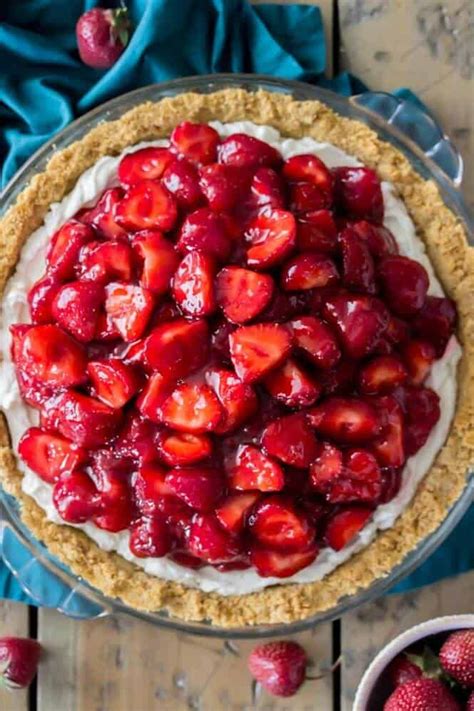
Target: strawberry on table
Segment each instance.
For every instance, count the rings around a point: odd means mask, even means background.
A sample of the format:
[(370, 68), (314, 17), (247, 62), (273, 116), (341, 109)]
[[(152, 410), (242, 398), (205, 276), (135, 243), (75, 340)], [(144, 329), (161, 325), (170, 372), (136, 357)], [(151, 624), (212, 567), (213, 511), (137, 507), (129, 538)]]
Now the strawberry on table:
[(295, 695), (305, 679), (308, 660), (304, 650), (299, 644), (289, 641), (281, 641), (267, 643), (256, 647), (248, 658), (248, 667), (251, 674), (269, 693), (275, 696), (288, 697)]
[(10, 637), (6, 636), (0, 638), (0, 685), (4, 684), (7, 689), (12, 690), (24, 688), (28, 687), (36, 675), (42, 649), (40, 644), (36, 640), (17, 637)]

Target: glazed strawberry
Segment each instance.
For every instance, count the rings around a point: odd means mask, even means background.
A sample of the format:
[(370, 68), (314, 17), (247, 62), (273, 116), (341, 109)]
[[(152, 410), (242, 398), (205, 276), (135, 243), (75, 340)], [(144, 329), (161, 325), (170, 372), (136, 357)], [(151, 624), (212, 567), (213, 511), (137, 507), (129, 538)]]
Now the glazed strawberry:
[(307, 181), (313, 184), (324, 193), (330, 196), (333, 188), (333, 178), (330, 171), (326, 166), (318, 157), (311, 154), (300, 154), (292, 157), (286, 160), (283, 166), (282, 173), (287, 180), (292, 181)]
[(401, 360), (398, 356), (379, 356), (372, 359), (361, 369), (359, 377), (359, 387), (361, 392), (368, 395), (381, 394), (389, 392), (393, 390), (407, 380), (407, 370)]
[(168, 291), (173, 276), (179, 264), (179, 257), (172, 243), (163, 236), (158, 230), (146, 230), (135, 234), (132, 241), (133, 250), (142, 263), (140, 279), (140, 286), (156, 294), (164, 294)]
[(332, 194), (323, 190), (314, 183), (305, 181), (290, 183), (290, 197), (289, 202), (290, 210), (294, 213), (303, 215), (306, 213), (319, 210), (330, 207), (332, 200)]
[(88, 280), (105, 284), (111, 281), (131, 281), (133, 273), (133, 254), (129, 245), (123, 242), (117, 241), (112, 241), (98, 242), (94, 241), (87, 244), (80, 252), (77, 273), (81, 280)]
[(274, 291), (274, 283), (271, 276), (235, 266), (228, 266), (221, 270), (217, 276), (216, 283), (216, 296), (217, 302), (222, 309), (227, 319), (234, 323), (241, 324), (256, 318), (267, 306), (270, 302)]
[(145, 364), (153, 370), (157, 371), (168, 378), (176, 379), (185, 377), (205, 364), (208, 353), (208, 328), (205, 320), (187, 321), (181, 318), (167, 322), (155, 328), (146, 339), (143, 356)]
[(107, 285), (106, 290), (105, 310), (109, 318), (119, 332), (124, 341), (133, 342), (142, 336), (148, 324), (155, 302), (152, 293), (139, 286), (130, 283), (116, 282)]
[(229, 337), (236, 329), (235, 325), (226, 320), (218, 320), (211, 336), (212, 360), (216, 359), (220, 363), (227, 365), (230, 365), (230, 350)]
[(128, 235), (126, 231), (115, 221), (115, 209), (124, 196), (124, 192), (122, 188), (118, 187), (108, 189), (104, 192), (94, 207), (88, 212), (87, 217), (84, 221), (93, 225), (101, 235), (110, 240), (118, 240), (127, 241)]
[(160, 439), (160, 455), (165, 462), (171, 466), (183, 466), (193, 464), (209, 457), (212, 452), (212, 443), (209, 437), (203, 434), (192, 434), (181, 432), (169, 432), (162, 435)]
[(95, 395), (103, 402), (113, 408), (118, 409), (122, 408), (139, 390), (142, 381), (136, 370), (132, 366), (124, 364), (120, 359), (108, 359), (100, 361), (90, 361), (88, 365), (88, 373), (94, 388)]
[(218, 148), (218, 161), (223, 164), (237, 167), (256, 168), (260, 166), (264, 166), (273, 168), (279, 166), (281, 159), (279, 152), (268, 144), (254, 137), (241, 133), (235, 133), (224, 139)]
[(82, 342), (88, 342), (92, 340), (96, 333), (99, 314), (105, 299), (104, 289), (99, 283), (75, 281), (64, 285), (57, 293), (52, 304), (52, 312), (55, 319), (61, 326), (78, 340)]
[(396, 688), (384, 705), (384, 711), (417, 711), (421, 709), (429, 709), (433, 711), (461, 711), (461, 707), (442, 682), (436, 679), (426, 678), (423, 678), (412, 681), (410, 681)]
[(313, 543), (306, 551), (298, 552), (281, 552), (268, 548), (257, 545), (253, 545), (250, 551), (250, 561), (261, 577), (288, 578), (310, 565), (316, 558), (319, 552), (317, 545)]
[(246, 421), (257, 410), (258, 402), (254, 391), (251, 385), (244, 383), (231, 371), (221, 368), (214, 368), (207, 371), (205, 376), (206, 383), (210, 386), (217, 396), (222, 408), (222, 416), (220, 421), (213, 431), (220, 434), (230, 432)]
[(267, 453), (289, 465), (301, 468), (307, 468), (318, 453), (318, 445), (313, 433), (308, 424), (305, 414), (301, 413), (297, 413), (276, 419), (267, 426), (262, 434), (261, 442)]
[(365, 525), (372, 514), (373, 510), (366, 507), (348, 506), (339, 510), (331, 516), (326, 526), (325, 534), (328, 545), (335, 550), (339, 551), (352, 541), (353, 539)]
[(173, 496), (174, 492), (170, 484), (166, 482), (166, 471), (160, 466), (155, 463), (143, 465), (132, 475), (131, 482), (131, 486), (135, 503), (139, 511), (143, 515), (147, 515), (151, 516), (161, 509), (163, 498)]
[(236, 535), (241, 533), (246, 523), (250, 511), (261, 495), (257, 492), (244, 492), (230, 495), (217, 507), (215, 513), (217, 519), (222, 527), (231, 534)]
[(82, 14), (79, 19), (76, 26), (76, 36), (79, 54), (83, 62), (89, 66), (99, 69), (108, 69), (116, 62), (124, 50), (128, 42), (130, 27), (127, 8), (122, 7), (115, 9), (94, 8)]
[(316, 317), (310, 316), (303, 316), (291, 321), (290, 325), (293, 335), (295, 346), (303, 351), (306, 356), (310, 358), (313, 363), (321, 368), (331, 368), (339, 361), (341, 354), (339, 347), (333, 333), (326, 324)]
[(63, 474), (55, 484), (53, 490), (53, 502), (59, 514), (63, 520), (69, 523), (84, 523), (94, 516), (100, 509), (100, 499), (99, 494), (94, 484), (89, 476), (84, 471), (75, 471), (75, 472)]
[(170, 141), (175, 150), (193, 163), (204, 164), (215, 162), (217, 155), (217, 150), (220, 140), (219, 135), (216, 130), (206, 124), (195, 123), (184, 121), (174, 128), (170, 138)]
[(151, 516), (145, 516), (140, 518), (132, 524), (130, 531), (129, 547), (132, 553), (139, 558), (155, 557), (163, 557), (169, 552), (172, 546), (170, 531), (163, 517), (155, 515)]
[(214, 276), (215, 268), (213, 259), (209, 255), (196, 252), (190, 252), (181, 261), (173, 277), (172, 293), (175, 301), (183, 312), (190, 316), (206, 316), (213, 312), (216, 307), (214, 292)]
[(458, 630), (451, 634), (444, 643), (439, 653), (439, 660), (444, 671), (461, 684), (471, 689), (474, 689), (474, 629)]
[(293, 696), (304, 682), (306, 674), (307, 658), (303, 649), (298, 643), (287, 641), (280, 641), (263, 644), (255, 648), (248, 659), (248, 667), (251, 675), (271, 694), (275, 696), (286, 697)]
[(380, 182), (375, 172), (367, 167), (341, 167), (333, 170), (335, 181), (335, 197), (337, 206), (345, 215), (358, 220), (372, 220), (376, 222), (382, 222), (384, 214), (384, 202)]
[(117, 431), (122, 421), (122, 411), (113, 409), (96, 399), (71, 390), (67, 390), (55, 397), (49, 405), (54, 411), (58, 421), (57, 430), (78, 445), (88, 448), (104, 445)]
[(224, 490), (224, 483), (218, 470), (207, 467), (195, 466), (170, 470), (165, 477), (165, 482), (172, 490), (174, 494), (192, 508), (201, 512), (208, 512), (214, 509)]
[(138, 409), (143, 416), (156, 423), (162, 423), (162, 418), (161, 409), (166, 399), (170, 396), (173, 389), (173, 381), (171, 381), (160, 373), (156, 372), (151, 375), (139, 396), (136, 403)]
[(204, 207), (188, 214), (184, 220), (180, 229), (177, 247), (182, 253), (198, 251), (215, 258), (220, 261), (224, 261), (229, 256), (232, 245), (231, 238), (228, 232), (226, 222), (221, 214), (217, 214), (208, 208)]
[(91, 475), (94, 480), (98, 489), (100, 498), (100, 511), (94, 515), (93, 520), (95, 525), (100, 528), (107, 531), (116, 532), (129, 528), (134, 514), (132, 503), (131, 492), (127, 482), (113, 472), (110, 473), (103, 471), (98, 474), (94, 468)]
[(358, 371), (357, 364), (353, 361), (344, 359), (332, 368), (324, 370), (320, 373), (320, 381), (325, 395), (344, 395), (352, 393), (355, 387), (356, 375)]
[(283, 182), (277, 172), (271, 168), (265, 167), (261, 167), (255, 173), (252, 179), (250, 190), (251, 196), (250, 200), (252, 205), (257, 209), (268, 208), (285, 208), (285, 199)]
[(253, 326), (245, 326), (238, 329), (229, 336), (231, 359), (237, 374), (244, 382), (251, 383), (261, 378), (283, 361), (291, 349), (291, 337), (287, 329), (281, 326), (269, 324), (258, 324)]
[(412, 316), (421, 310), (425, 301), (429, 284), (429, 278), (427, 272), (421, 264), (407, 257), (401, 256), (389, 256), (382, 260), (378, 267), (378, 275), (381, 280), (383, 290), (389, 306), (394, 313), (400, 316)]
[(168, 165), (162, 177), (162, 183), (175, 198), (179, 207), (183, 210), (188, 210), (193, 209), (203, 202), (203, 194), (200, 187), (198, 170), (189, 161), (182, 159), (174, 161)]
[(214, 430), (220, 422), (223, 414), (223, 410), (214, 392), (207, 385), (184, 383), (176, 388), (170, 396), (166, 399), (161, 408), (163, 422), (172, 428), (185, 432), (194, 433), (201, 433)]
[(199, 172), (199, 186), (209, 206), (214, 212), (229, 211), (233, 209), (241, 198), (243, 191), (247, 188), (249, 180), (249, 174), (247, 170), (221, 164), (217, 163), (212, 163), (201, 168)]
[(345, 286), (353, 290), (372, 294), (376, 292), (374, 260), (373, 260), (368, 247), (357, 235), (351, 228), (347, 228), (339, 234), (338, 240), (342, 255), (343, 275), (342, 280)]
[(52, 311), (52, 306), (55, 298), (58, 292), (61, 287), (61, 283), (54, 277), (46, 276), (37, 281), (31, 288), (27, 296), (31, 319), (32, 323), (37, 324), (42, 324), (51, 323), (54, 319)]
[(7, 689), (12, 690), (24, 688), (28, 687), (36, 675), (42, 647), (36, 640), (24, 638), (6, 636), (0, 639), (0, 681)]
[(410, 382), (415, 385), (421, 385), (428, 375), (432, 365), (436, 358), (436, 351), (434, 346), (427, 340), (416, 339), (410, 341), (402, 347), (402, 355), (407, 368)]
[(319, 398), (322, 388), (316, 377), (315, 377), (305, 370), (294, 360), (288, 359), (281, 367), (273, 371), (266, 376), (264, 380), (264, 384), (269, 393), (276, 399), (289, 407), (295, 408), (311, 406)]
[(75, 268), (81, 248), (89, 242), (95, 239), (95, 230), (89, 225), (84, 224), (75, 220), (70, 220), (63, 225), (53, 236), (49, 245), (46, 257), (49, 274), (54, 276), (57, 280), (65, 280), (74, 278)]
[(156, 181), (148, 179), (136, 183), (130, 187), (122, 200), (116, 207), (115, 214), (117, 222), (126, 229), (133, 231), (148, 229), (156, 229), (166, 231), (172, 230), (177, 218), (177, 207), (175, 198), (167, 189)]
[(287, 291), (296, 291), (324, 287), (335, 283), (339, 280), (339, 275), (335, 264), (332, 259), (325, 255), (314, 252), (302, 252), (285, 263), (282, 267), (280, 277), (280, 282), (283, 289)]
[(121, 160), (118, 167), (118, 177), (123, 186), (130, 187), (144, 180), (156, 180), (161, 178), (166, 169), (175, 159), (174, 154), (166, 148), (160, 147), (146, 147), (133, 152), (127, 153)]
[(274, 494), (263, 499), (253, 510), (248, 521), (249, 530), (262, 546), (284, 551), (305, 551), (313, 543), (315, 531), (304, 513), (297, 510), (291, 500), (281, 495)]
[(28, 466), (44, 480), (53, 484), (63, 472), (71, 472), (87, 460), (87, 453), (81, 448), (59, 435), (48, 432), (36, 427), (30, 427), (23, 435), (18, 446), (19, 455)]
[(279, 464), (268, 457), (257, 447), (253, 445), (239, 445), (235, 459), (235, 464), (230, 470), (228, 474), (230, 488), (243, 491), (256, 490), (264, 492), (275, 491), (280, 491), (284, 486), (284, 473)]
[(297, 223), (297, 244), (300, 250), (313, 250), (323, 253), (332, 254), (336, 252), (337, 248), (337, 229), (331, 211), (324, 209), (317, 209), (298, 216)]
[(343, 454), (341, 450), (328, 442), (324, 442), (321, 447), (317, 455), (310, 466), (310, 479), (312, 488), (316, 490), (324, 493), (328, 490), (332, 482), (343, 476), (344, 467)]
[(252, 267), (266, 269), (284, 260), (294, 248), (296, 243), (296, 225), (294, 216), (290, 212), (278, 209), (269, 209), (256, 216), (247, 227), (245, 238), (251, 245), (247, 251), (247, 263)]
[(403, 653), (396, 657), (388, 666), (386, 671), (387, 677), (392, 685), (396, 687), (409, 682), (420, 678), (423, 674), (422, 669), (416, 664), (408, 659), (408, 657)]
[(366, 356), (373, 350), (388, 324), (389, 314), (383, 303), (378, 299), (364, 295), (346, 294), (342, 293), (328, 298), (323, 307), (323, 315), (336, 330), (350, 358), (360, 358)]
[(406, 425), (404, 433), (404, 445), (407, 456), (411, 456), (417, 452), (425, 443), (432, 429), (439, 419), (440, 415), (439, 396), (431, 389), (420, 387), (405, 387), (403, 392), (404, 398), (404, 402)]
[[(316, 477), (318, 484), (316, 488), (326, 493), (326, 499), (332, 503), (371, 502), (378, 502), (382, 489), (382, 481), (381, 472), (376, 459), (371, 453), (365, 450), (354, 449), (346, 451), (344, 457), (344, 465), (340, 477), (334, 479), (330, 482), (324, 482), (322, 486)], [(314, 469), (312, 468), (312, 475), (314, 484)]]
[(202, 514), (195, 517), (192, 522), (189, 536), (188, 545), (190, 553), (199, 558), (209, 563), (213, 564), (231, 562), (238, 558), (241, 552), (239, 544), (220, 525), (214, 516), (209, 514), (205, 515)]
[(437, 357), (442, 357), (450, 337), (454, 334), (457, 318), (455, 304), (451, 299), (433, 296), (427, 296), (423, 306), (414, 319), (411, 324), (415, 332), (421, 337), (431, 342), (435, 346)]
[(346, 444), (360, 443), (372, 440), (379, 434), (381, 427), (380, 419), (374, 406), (367, 402), (356, 398), (331, 397), (309, 411), (308, 415), (309, 423), (322, 435)]
[(365, 242), (371, 254), (375, 259), (379, 259), (385, 256), (398, 253), (398, 247), (395, 239), (392, 233), (383, 225), (371, 223), (365, 220), (355, 222), (351, 222), (347, 225), (359, 238)]
[(114, 443), (114, 451), (121, 457), (134, 460), (140, 465), (151, 462), (156, 461), (157, 457), (157, 444), (159, 431), (156, 425), (143, 417), (136, 409), (131, 408), (126, 411), (123, 425)]
[(372, 402), (379, 411), (380, 417), (383, 422), (381, 433), (374, 441), (371, 446), (377, 459), (382, 466), (395, 467), (399, 467), (403, 465), (406, 459), (405, 452), (404, 437), (405, 433), (403, 412), (396, 399), (392, 396), (385, 396), (376, 398)]

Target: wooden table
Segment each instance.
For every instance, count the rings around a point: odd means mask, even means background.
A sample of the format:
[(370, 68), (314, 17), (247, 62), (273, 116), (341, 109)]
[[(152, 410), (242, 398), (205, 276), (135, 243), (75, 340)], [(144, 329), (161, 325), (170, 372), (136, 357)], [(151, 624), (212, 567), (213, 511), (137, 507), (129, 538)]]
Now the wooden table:
[[(78, 623), (48, 609), (38, 610), (7, 602), (0, 603), (0, 634), (37, 636), (46, 650), (37, 681), (28, 692), (8, 694), (0, 689), (0, 708), (4, 711), (169, 711), (231, 711), (255, 709), (270, 711), (350, 711), (355, 690), (366, 665), (386, 642), (415, 623), (443, 614), (473, 612), (474, 572), (438, 583), (418, 592), (381, 598), (334, 622), (294, 636), (303, 644), (317, 667), (328, 668), (342, 652), (341, 666), (320, 680), (306, 683), (294, 699), (276, 700), (261, 692), (254, 696), (245, 661), (255, 642), (225, 643), (159, 630), (125, 616)], [(468, 166), (474, 161), (473, 98), (474, 59), (472, 54), (474, 25), (472, 0), (447, 0), (443, 5), (433, 0), (418, 0), (408, 3), (397, 0), (320, 0), (329, 43), (328, 64), (331, 73), (346, 67), (373, 88), (385, 90), (408, 85), (422, 97), (460, 147)], [(474, 173), (467, 170), (466, 197), (474, 196)]]

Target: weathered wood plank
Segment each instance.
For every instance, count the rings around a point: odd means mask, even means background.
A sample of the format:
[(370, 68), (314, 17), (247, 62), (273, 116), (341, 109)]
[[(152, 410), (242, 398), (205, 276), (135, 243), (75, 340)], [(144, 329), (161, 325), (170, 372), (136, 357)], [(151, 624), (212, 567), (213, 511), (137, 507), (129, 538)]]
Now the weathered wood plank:
[[(0, 600), (0, 636), (11, 636), (28, 637), (28, 607), (23, 604), (8, 601), (4, 600)], [(0, 709), (3, 711), (27, 711), (28, 707), (28, 691), (18, 691), (10, 692), (0, 685)]]

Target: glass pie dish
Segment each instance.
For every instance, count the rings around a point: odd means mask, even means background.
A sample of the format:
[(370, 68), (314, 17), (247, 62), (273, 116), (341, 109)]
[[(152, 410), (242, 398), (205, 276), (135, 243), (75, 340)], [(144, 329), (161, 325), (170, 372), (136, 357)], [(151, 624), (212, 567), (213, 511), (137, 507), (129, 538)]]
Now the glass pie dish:
[[(297, 100), (319, 100), (341, 116), (357, 119), (370, 127), (384, 140), (388, 141), (405, 154), (416, 171), (425, 178), (436, 182), (445, 203), (459, 219), (472, 239), (473, 227), (459, 191), (462, 178), (462, 160), (454, 147), (431, 118), (417, 107), (386, 94), (366, 93), (349, 99), (303, 84), (243, 75), (221, 75), (178, 80), (141, 89), (111, 101), (78, 120), (47, 144), (27, 162), (7, 187), (2, 198), (1, 210), (7, 210), (32, 177), (43, 169), (53, 153), (80, 139), (99, 123), (115, 119), (141, 103), (176, 96), (187, 91), (210, 93), (227, 88), (238, 88), (250, 91), (262, 90), (290, 95)], [(162, 612), (150, 613), (139, 612), (94, 590), (60, 563), (24, 528), (14, 501), (3, 493), (2, 547), (1, 552), (5, 561), (25, 590), (40, 603), (54, 604), (61, 612), (77, 617), (91, 617), (118, 612), (126, 612), (155, 623), (193, 633), (217, 636), (244, 637), (280, 634), (284, 628), (280, 625), (225, 629), (205, 623), (184, 623)], [(328, 610), (298, 622), (284, 625), (285, 633), (297, 631), (321, 621), (337, 617), (347, 610), (378, 596), (415, 568), (435, 549), (454, 527), (469, 505), (474, 487), (472, 478), (438, 530), (425, 539), (388, 575), (356, 594), (341, 600)], [(57, 599), (51, 601), (51, 590)]]

